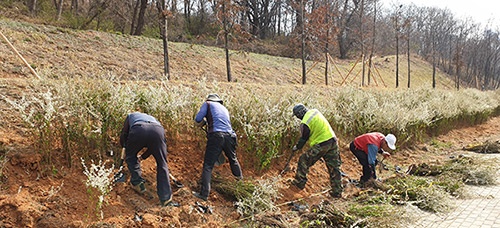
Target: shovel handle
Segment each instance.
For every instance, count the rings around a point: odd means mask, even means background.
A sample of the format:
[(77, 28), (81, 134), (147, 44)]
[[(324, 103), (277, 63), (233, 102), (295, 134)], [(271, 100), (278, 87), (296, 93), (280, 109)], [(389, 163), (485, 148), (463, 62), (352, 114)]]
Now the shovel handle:
[(123, 164), (123, 162), (125, 158), (125, 153), (126, 149), (123, 147), (121, 151), (119, 163), (119, 166), (122, 166)]

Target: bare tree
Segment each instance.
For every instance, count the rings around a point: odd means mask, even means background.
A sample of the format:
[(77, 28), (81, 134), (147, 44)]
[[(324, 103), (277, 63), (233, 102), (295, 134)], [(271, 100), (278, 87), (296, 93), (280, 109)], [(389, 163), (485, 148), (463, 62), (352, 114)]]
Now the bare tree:
[(350, 28), (352, 21), (353, 17), (356, 13), (358, 9), (358, 4), (359, 0), (352, 0), (353, 4), (348, 0), (344, 0), (343, 4), (335, 5), (337, 6), (333, 11), (339, 13), (336, 13), (335, 22), (336, 26), (339, 30), (337, 37), (337, 42), (339, 49), (339, 56), (342, 60), (348, 58), (348, 54), (351, 49), (353, 43), (352, 32)]
[(407, 88), (410, 88), (411, 84), (411, 43), (412, 23), (412, 19), (413, 15), (412, 6), (409, 6), (406, 11), (403, 25), (401, 26), (404, 30), (404, 37), (402, 37), (406, 40), (407, 54)]
[(32, 15), (36, 15), (37, 5), (37, 0), (27, 0), (27, 3), (28, 9), (31, 14)]
[[(80, 29), (88, 29), (88, 28), (93, 21), (106, 11), (107, 7), (109, 6), (107, 0), (95, 0), (91, 2), (90, 3), (86, 17), (86, 21), (85, 21), (80, 25)], [(99, 27), (99, 25), (97, 25), (97, 30)]]
[(395, 33), (395, 37), (396, 45), (395, 43), (396, 53), (396, 58), (395, 75), (396, 83), (395, 87), (398, 88), (399, 86), (399, 43), (400, 31), (400, 27), (399, 20), (401, 16), (401, 9), (403, 5), (400, 5), (396, 7), (395, 15), (393, 16)]
[(372, 33), (371, 48), (369, 58), (367, 80), (368, 80), (368, 84), (369, 86), (371, 81), (372, 65), (372, 61), (374, 53), (376, 36), (377, 14), (377, 0), (374, 0), (373, 3), (373, 16)]
[[(148, 4), (148, 0), (140, 0), (140, 5), (138, 17), (137, 21), (137, 25), (132, 35), (142, 35), (142, 33), (145, 21), (145, 15)], [(161, 4), (164, 4), (162, 3), (166, 1), (164, 0), (160, 0)]]
[(247, 18), (250, 24), (251, 29), (250, 33), (262, 39), (268, 38), (270, 37), (272, 28), (274, 23), (273, 20), (274, 17), (278, 11), (280, 2), (279, 1), (265, 0), (244, 0), (245, 12)]
[(71, 0), (71, 7), (70, 7), (72, 12), (73, 12), (74, 15), (78, 15), (79, 5), (79, 4), (78, 0)]
[(305, 8), (305, 4), (304, 0), (301, 0), (300, 3), (300, 18), (301, 24), (300, 22), (301, 30), (301, 51), (302, 71), (302, 84), (306, 84), (306, 78), (307, 80), (306, 71), (306, 62), (305, 57), (306, 59), (305, 52), (305, 23), (304, 18)]
[(224, 47), (226, 59), (226, 69), (228, 83), (232, 81), (231, 69), (230, 65), (229, 50), (228, 43), (229, 29), (228, 14), (227, 5), (230, 0), (223, 0), (221, 1), (222, 5), (222, 22), (224, 31)]
[(56, 21), (59, 21), (61, 17), (62, 13), (63, 4), (63, 0), (54, 0), (54, 4), (57, 12), (56, 19)]
[(156, 3), (160, 18), (160, 30), (161, 38), (163, 42), (164, 70), (164, 76), (170, 81), (169, 62), (168, 41), (168, 17), (169, 13), (167, 9), (167, 5), (166, 0), (158, 0)]
[(359, 29), (360, 39), (359, 41), (361, 50), (362, 66), (362, 81), (361, 85), (364, 86), (365, 86), (365, 72), (366, 68), (365, 65), (366, 57), (365, 53), (364, 36), (364, 26), (363, 28), (364, 22), (364, 8), (365, 2), (366, 1), (362, 0), (361, 1), (359, 16)]

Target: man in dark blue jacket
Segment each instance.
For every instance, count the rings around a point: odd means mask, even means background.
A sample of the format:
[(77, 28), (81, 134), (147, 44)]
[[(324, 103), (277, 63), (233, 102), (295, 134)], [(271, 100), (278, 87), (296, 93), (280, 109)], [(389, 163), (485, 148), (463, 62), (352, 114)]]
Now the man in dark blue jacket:
[[(145, 181), (142, 176), (140, 161), (146, 159), (151, 155), (155, 158), (157, 166), (157, 192), (161, 206), (167, 206), (172, 205), (172, 192), (169, 177), (169, 172), (167, 164), (167, 150), (164, 127), (154, 117), (143, 113), (135, 112), (127, 116), (122, 129), (120, 137), (120, 144), (125, 150), (126, 155), (125, 160), (131, 175), (131, 182), (133, 189), (142, 194), (147, 194), (147, 190), (145, 186)], [(148, 148), (142, 155), (138, 157), (138, 153), (144, 148)]]
[(203, 169), (201, 178), (202, 184), (200, 192), (192, 192), (195, 196), (203, 200), (207, 201), (210, 191), (210, 184), (213, 168), (223, 150), (229, 161), (232, 173), (237, 179), (242, 179), (242, 173), (241, 168), (236, 156), (236, 150), (237, 142), (236, 135), (231, 126), (230, 118), (228, 110), (223, 106), (223, 102), (217, 94), (209, 94), (204, 102), (195, 118), (196, 125), (202, 126), (208, 123), (207, 134), (207, 142), (204, 159)]

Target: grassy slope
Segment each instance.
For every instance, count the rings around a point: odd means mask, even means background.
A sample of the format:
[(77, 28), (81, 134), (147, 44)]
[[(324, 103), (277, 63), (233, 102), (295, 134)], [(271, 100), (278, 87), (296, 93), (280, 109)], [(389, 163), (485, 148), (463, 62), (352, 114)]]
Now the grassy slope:
[[(92, 77), (110, 74), (124, 79), (157, 79), (162, 77), (163, 61), (162, 41), (148, 38), (106, 33), (94, 31), (78, 31), (14, 21), (7, 19), (0, 19), (0, 26), (4, 34), (27, 60), (42, 76), (49, 77), (80, 76), (88, 76)], [(171, 79), (175, 81), (186, 81), (191, 82), (199, 80), (216, 81), (223, 82), (227, 80), (226, 73), (225, 58), (223, 49), (183, 43), (169, 42), (169, 50)], [(293, 59), (236, 51), (231, 51), (231, 64), (232, 76), (237, 82), (254, 83), (279, 84), (289, 83), (301, 84), (301, 59)], [(375, 80), (372, 79), (372, 86), (395, 88), (395, 56), (390, 56), (374, 58), (375, 65), (381, 76), (376, 75)], [(0, 46), (4, 51), (0, 52), (1, 65), (0, 76), (21, 74), (29, 75), (29, 71), (11, 49), (7, 45), (3, 39)], [(429, 64), (415, 57), (412, 60), (412, 87), (431, 86), (432, 80), (432, 70)], [(330, 65), (331, 72), (329, 81), (329, 85), (339, 86), (357, 60), (335, 60), (334, 66)], [(316, 63), (308, 60), (307, 65), (308, 74), (307, 79), (307, 84), (324, 84), (324, 62)], [(346, 80), (344, 84), (357, 85), (361, 84), (361, 64), (358, 63)], [(407, 80), (406, 59), (400, 56), (400, 88), (406, 88)], [(437, 76), (438, 88), (452, 88), (453, 82), (444, 74), (438, 71)]]

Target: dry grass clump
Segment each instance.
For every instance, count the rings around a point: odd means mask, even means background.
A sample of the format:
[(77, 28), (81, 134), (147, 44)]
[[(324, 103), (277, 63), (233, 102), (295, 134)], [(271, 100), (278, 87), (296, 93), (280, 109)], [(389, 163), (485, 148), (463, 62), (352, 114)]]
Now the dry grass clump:
[(275, 212), (279, 211), (279, 207), (276, 206), (275, 202), (279, 196), (278, 188), (280, 188), (279, 177), (274, 177), (274, 178), (258, 180), (257, 184), (255, 185), (255, 189), (250, 197), (243, 198), (239, 200), (235, 204), (237, 207), (237, 212), (241, 215), (246, 217), (248, 216), (252, 217), (257, 214), (260, 214), (264, 212)]
[(402, 202), (409, 202), (415, 205), (421, 209), (426, 211), (435, 212), (445, 212), (450, 208), (449, 203), (450, 205), (450, 195), (446, 192), (444, 188), (440, 186), (430, 179), (428, 178), (413, 176), (409, 175), (402, 178), (389, 180), (387, 184), (391, 186), (392, 190), (389, 192), (394, 195), (396, 200)]
[(496, 183), (498, 168), (496, 160), (487, 159), (483, 159), (478, 157), (460, 156), (446, 162), (442, 167), (443, 172), (453, 174), (455, 178), (466, 184), (473, 185), (495, 185)]
[(236, 201), (241, 200), (252, 197), (252, 195), (256, 188), (254, 184), (249, 181), (245, 180), (230, 180), (219, 178), (213, 178), (212, 181), (214, 182), (213, 187), (216, 191), (220, 193), (225, 197), (231, 200)]
[[(337, 208), (331, 202), (323, 201), (319, 204), (315, 205), (311, 207), (310, 211), (303, 214), (301, 216), (300, 226), (303, 227), (352, 227), (353, 224), (355, 224), (355, 218)], [(364, 226), (367, 225), (363, 222), (356, 224), (359, 226)]]
[[(370, 131), (392, 132), (398, 136), (398, 145), (402, 146), (409, 141), (416, 142), (434, 129), (450, 128), (457, 123), (474, 123), (485, 120), (500, 104), (500, 94), (493, 92), (482, 92), (474, 90), (442, 91), (427, 89), (417, 89), (397, 91), (361, 89), (352, 87), (332, 88), (326, 87), (319, 89), (315, 86), (271, 86), (239, 83), (231, 84), (211, 83), (203, 80), (196, 83), (184, 84), (153, 80), (147, 81), (123, 81), (111, 73), (102, 72), (102, 75), (94, 75), (92, 79), (84, 78), (71, 78), (60, 76), (33, 82), (32, 89), (20, 98), (0, 97), (9, 103), (20, 115), (35, 137), (47, 163), (51, 164), (50, 153), (56, 147), (61, 147), (68, 155), (69, 160), (73, 157), (98, 158), (112, 150), (118, 150), (116, 142), (124, 119), (128, 113), (136, 110), (146, 112), (158, 118), (166, 129), (167, 140), (185, 134), (204, 134), (193, 126), (193, 119), (204, 99), (208, 93), (217, 92), (221, 96), (230, 112), (233, 127), (240, 138), (239, 142), (240, 148), (254, 156), (255, 167), (262, 169), (270, 166), (275, 159), (279, 157), (294, 144), (298, 137), (298, 126), (300, 121), (291, 115), (293, 106), (298, 103), (304, 103), (307, 107), (320, 110), (329, 121), (342, 140)], [(85, 151), (99, 151), (96, 156)], [(68, 160), (69, 166), (74, 161)], [(49, 142), (61, 142), (56, 144)]]

